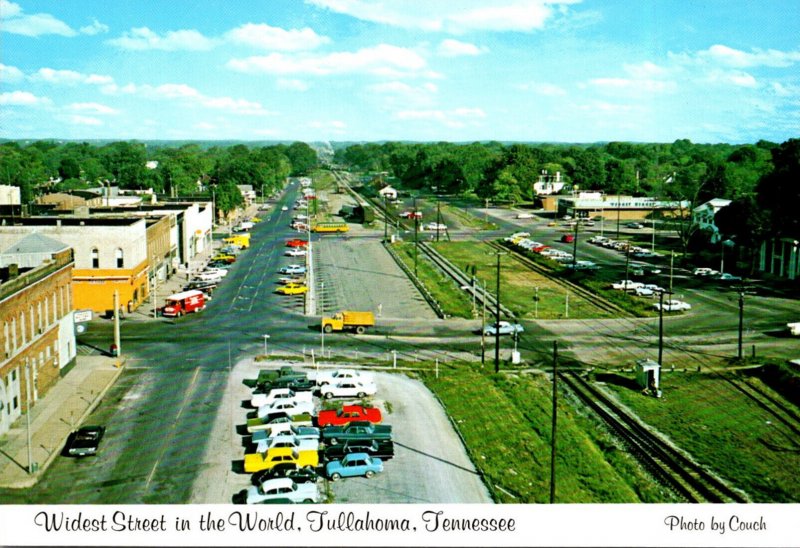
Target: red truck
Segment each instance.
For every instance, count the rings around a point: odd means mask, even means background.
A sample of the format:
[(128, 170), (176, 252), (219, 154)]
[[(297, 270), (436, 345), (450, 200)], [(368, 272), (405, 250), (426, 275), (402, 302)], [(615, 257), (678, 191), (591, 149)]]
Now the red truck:
[(189, 290), (169, 296), (166, 300), (166, 304), (162, 309), (162, 315), (166, 317), (179, 317), (184, 314), (202, 311), (205, 307), (205, 297), (204, 293), (198, 290)]

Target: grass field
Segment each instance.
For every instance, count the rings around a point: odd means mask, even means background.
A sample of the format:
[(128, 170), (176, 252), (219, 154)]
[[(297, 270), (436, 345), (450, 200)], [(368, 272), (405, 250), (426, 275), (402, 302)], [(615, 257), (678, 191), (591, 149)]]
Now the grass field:
[[(734, 386), (719, 375), (702, 372), (675, 372), (663, 371), (661, 379), (663, 397), (659, 399), (644, 397), (636, 391), (623, 387), (622, 383), (610, 381), (608, 386), (620, 400), (638, 413), (643, 420), (667, 435), (678, 445), (688, 451), (699, 461), (714, 470), (733, 485), (743, 490), (756, 502), (800, 502), (800, 481), (796, 472), (800, 469), (800, 439)], [(778, 400), (783, 399), (756, 378), (747, 379)]]
[[(546, 503), (550, 500), (551, 412), (551, 381), (545, 375), (524, 375), (514, 376), (494, 375), (473, 365), (461, 364), (454, 367), (441, 367), (438, 380), (431, 374), (423, 375), (423, 379), (441, 400), (464, 438), (472, 460), (481, 471), (499, 502)], [(576, 412), (562, 393), (559, 400), (556, 470), (556, 503), (605, 503), (672, 502), (673, 498), (651, 479), (640, 467), (606, 432), (592, 417)]]
[[(577, 319), (609, 317), (609, 313), (602, 310), (573, 293), (568, 296), (564, 286), (525, 267), (519, 262), (505, 256), (501, 258), (501, 302), (515, 313), (518, 317), (528, 319), (559, 319), (566, 318)], [(490, 254), (493, 250), (486, 245), (472, 242), (441, 242), (434, 244), (435, 249), (464, 271), (469, 265), (474, 265), (477, 269), (476, 277), (481, 285), (485, 281), (487, 290), (494, 295), (496, 284), (496, 257)], [(538, 295), (538, 310), (534, 298)]]

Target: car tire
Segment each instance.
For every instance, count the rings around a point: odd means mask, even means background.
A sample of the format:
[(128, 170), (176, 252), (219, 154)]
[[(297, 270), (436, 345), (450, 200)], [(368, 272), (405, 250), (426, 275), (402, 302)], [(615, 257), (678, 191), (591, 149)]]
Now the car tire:
[(332, 482), (333, 481), (338, 481), (340, 478), (341, 480), (341, 475), (338, 473), (333, 473), (330, 478)]
[(333, 396), (334, 395), (330, 392), (328, 392), (324, 394), (324, 398), (327, 399), (331, 399)]
[(314, 503), (313, 499), (306, 499), (302, 502), (306, 504), (310, 504)]
[(367, 395), (363, 392), (359, 392), (357, 395), (358, 398), (365, 398), (366, 396)]
[(331, 333), (332, 331), (332, 326), (330, 325), (325, 325), (323, 329), (324, 332), (327, 333)]
[(334, 438), (331, 438), (330, 440), (330, 444), (333, 445), (337, 445), (338, 443), (338, 439)]
[(369, 470), (365, 472), (365, 476), (366, 478), (370, 478), (374, 476), (374, 472), (370, 470)]
[(363, 334), (365, 331), (365, 327), (363, 326), (357, 326), (355, 330), (357, 334)]

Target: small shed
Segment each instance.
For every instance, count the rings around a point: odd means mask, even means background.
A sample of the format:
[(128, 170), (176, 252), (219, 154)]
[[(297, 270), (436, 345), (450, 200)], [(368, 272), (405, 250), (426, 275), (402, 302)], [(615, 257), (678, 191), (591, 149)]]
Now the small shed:
[(393, 200), (397, 199), (397, 190), (392, 187), (393, 186), (388, 185), (378, 191), (379, 195), (383, 198), (390, 199), (388, 200)]
[(636, 360), (636, 379), (643, 391), (657, 397), (661, 397), (660, 382), (660, 373), (661, 365), (655, 361), (648, 359)]

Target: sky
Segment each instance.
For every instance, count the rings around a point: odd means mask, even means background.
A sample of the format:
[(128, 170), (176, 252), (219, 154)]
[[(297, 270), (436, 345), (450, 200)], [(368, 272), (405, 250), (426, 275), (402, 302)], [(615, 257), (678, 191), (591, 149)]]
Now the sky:
[(184, 1), (124, 0), (0, 0), (0, 138), (339, 141), (471, 141), (584, 142), (613, 141), (666, 142), (685, 138), (697, 143), (753, 143), (761, 139), (778, 142), (800, 136), (800, 0), (678, 0), (202, 0)]

